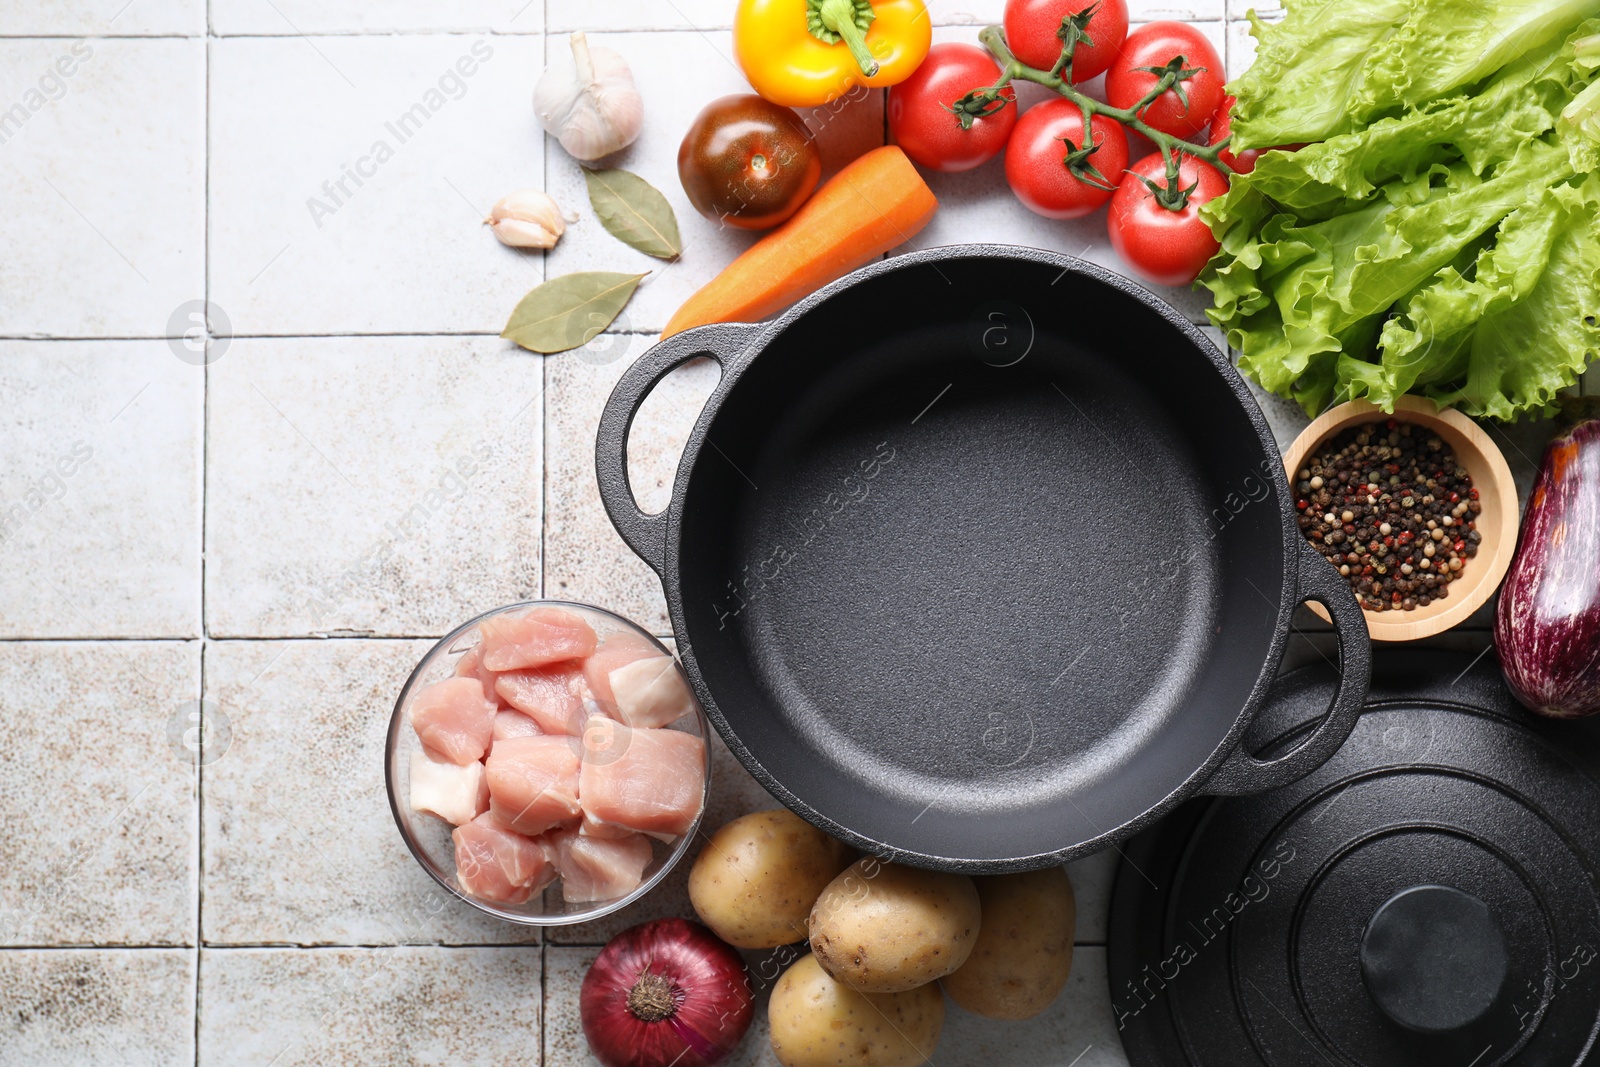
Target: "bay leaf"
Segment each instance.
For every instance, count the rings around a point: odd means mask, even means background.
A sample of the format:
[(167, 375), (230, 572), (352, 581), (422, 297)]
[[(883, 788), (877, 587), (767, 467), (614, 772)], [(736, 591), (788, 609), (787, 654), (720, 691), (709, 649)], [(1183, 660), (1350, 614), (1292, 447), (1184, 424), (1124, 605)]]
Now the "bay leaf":
[(613, 272), (583, 272), (561, 276), (543, 283), (525, 295), (514, 310), (501, 336), (535, 352), (552, 354), (580, 347), (601, 333), (616, 319), (645, 275)]
[(663, 194), (638, 175), (620, 169), (592, 170), (585, 168), (584, 173), (591, 202), (602, 225), (613, 235), (643, 253), (661, 259), (674, 259), (682, 253), (682, 244), (675, 213)]

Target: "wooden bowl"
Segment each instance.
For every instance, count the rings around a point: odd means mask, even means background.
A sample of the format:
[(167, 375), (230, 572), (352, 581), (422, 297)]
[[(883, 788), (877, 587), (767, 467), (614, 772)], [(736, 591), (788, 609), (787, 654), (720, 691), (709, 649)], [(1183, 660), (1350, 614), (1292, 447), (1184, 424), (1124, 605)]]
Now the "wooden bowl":
[[(1463, 622), (1487, 603), (1504, 578), (1516, 549), (1519, 520), (1518, 494), (1509, 466), (1497, 446), (1472, 420), (1452, 409), (1440, 410), (1426, 398), (1404, 396), (1397, 402), (1393, 417), (1364, 399), (1342, 404), (1322, 414), (1296, 439), (1284, 457), (1292, 487), (1305, 461), (1321, 444), (1354, 426), (1393, 418), (1422, 427), (1444, 440), (1469, 474), (1483, 507), (1475, 528), (1482, 538), (1477, 556), (1467, 561), (1460, 578), (1450, 584), (1450, 596), (1411, 611), (1364, 612), (1372, 641), (1403, 642), (1435, 636)], [(1310, 605), (1321, 618), (1328, 618), (1320, 605)]]

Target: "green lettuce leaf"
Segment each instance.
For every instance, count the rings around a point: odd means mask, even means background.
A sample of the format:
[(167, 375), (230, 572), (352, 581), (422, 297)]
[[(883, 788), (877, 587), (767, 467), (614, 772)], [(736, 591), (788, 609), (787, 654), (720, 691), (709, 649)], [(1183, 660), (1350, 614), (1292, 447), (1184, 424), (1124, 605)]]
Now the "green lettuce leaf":
[(1401, 108), (1416, 106), (1450, 92), (1480, 82), (1498, 70), (1553, 42), (1560, 42), (1578, 23), (1595, 14), (1595, 0), (1415, 0), (1404, 24), (1370, 57), (1352, 101), (1354, 119), (1364, 122)]
[(1293, 5), (1282, 22), (1268, 26), (1250, 12), (1251, 32), (1259, 42), (1255, 62), (1246, 73), (1228, 85), (1228, 92), (1236, 98), (1232, 126), (1236, 148), (1263, 147), (1325, 140), (1328, 136), (1356, 129), (1350, 118), (1350, 103), (1358, 91), (1368, 58), (1402, 25), (1413, 0), (1304, 0)]
[[(1560, 146), (1533, 140), (1487, 177), (1475, 174), (1469, 164), (1437, 165), (1415, 179), (1388, 183), (1369, 205), (1325, 220), (1304, 222), (1276, 208), (1247, 180), (1202, 210), (1218, 222), (1223, 249), (1199, 280), (1216, 298), (1208, 315), (1242, 354), (1240, 368), (1271, 391), (1296, 396), (1310, 410), (1337, 395), (1389, 396), (1397, 386), (1345, 354), (1368, 355), (1389, 312), (1449, 269), (1454, 261), (1542, 191), (1572, 177), (1566, 153)], [(1405, 375), (1397, 368), (1394, 383)]]
[[(1266, 388), (1299, 401), (1313, 415), (1332, 401), (1366, 397), (1390, 410), (1401, 394), (1422, 392), (1479, 416), (1508, 419), (1547, 408), (1559, 391), (1574, 384), (1600, 344), (1600, 27), (1596, 0), (1487, 0), (1480, 8), (1450, 0), (1407, 0), (1404, 13), (1381, 30), (1382, 0), (1353, 0), (1340, 8), (1314, 0), (1294, 3), (1282, 27), (1257, 27), (1268, 62), (1230, 88), (1253, 92), (1234, 112), (1250, 115), (1248, 145), (1307, 140), (1326, 127), (1325, 138), (1298, 151), (1264, 153), (1252, 174), (1233, 176), (1228, 193), (1201, 207), (1222, 247), (1198, 282), (1215, 298), (1209, 316), (1241, 353), (1240, 368)], [(1338, 123), (1313, 109), (1294, 111), (1317, 94), (1341, 102)], [(1373, 44), (1358, 62), (1351, 51), (1357, 38)]]
[(1588, 363), (1600, 354), (1600, 226), (1600, 178), (1592, 174), (1581, 187), (1565, 186), (1554, 190), (1554, 210), (1560, 216), (1550, 224), (1554, 237), (1538, 279), (1522, 298), (1489, 312), (1472, 333), (1465, 384), (1454, 390), (1428, 390), (1440, 403), (1459, 406), (1469, 415), (1509, 420), (1526, 411), (1543, 412), (1552, 405), (1558, 392), (1576, 384)]
[(1600, 18), (1584, 23), (1562, 54), (1573, 76), (1571, 85), (1574, 95), (1561, 112), (1557, 125), (1558, 132), (1567, 145), (1575, 169), (1581, 172), (1600, 170), (1600, 81), (1583, 87), (1600, 69)]
[(1352, 0), (1341, 4), (1318, 0), (1293, 4), (1283, 22), (1268, 25), (1250, 16), (1258, 46), (1255, 64), (1227, 87), (1237, 99), (1232, 126), (1237, 148), (1257, 148), (1322, 141), (1340, 134), (1359, 131), (1377, 118), (1415, 108), (1478, 83), (1561, 42), (1581, 22), (1596, 15), (1595, 0)]
[(1395, 315), (1385, 322), (1380, 336), (1381, 358), (1376, 364), (1344, 354), (1339, 361), (1340, 401), (1363, 396), (1390, 410), (1400, 396), (1420, 386), (1446, 386), (1466, 372), (1475, 332), (1485, 320), (1502, 314), (1530, 294), (1546, 273), (1551, 254), (1565, 227), (1572, 225), (1574, 191), (1569, 185), (1548, 187), (1502, 222), (1494, 243), (1444, 269), (1400, 304)]
[(1293, 152), (1270, 152), (1260, 158), (1254, 173), (1234, 179), (1259, 191), (1279, 207), (1305, 217), (1324, 217), (1359, 206), (1351, 201), (1366, 201), (1384, 184), (1396, 180), (1410, 182), (1437, 165), (1464, 157), (1476, 174), (1514, 156), (1519, 146), (1552, 130), (1567, 98), (1568, 60), (1558, 43), (1517, 62), (1475, 94), (1439, 100), (1425, 109), (1382, 120), (1357, 133), (1342, 134)]
[[(1211, 219), (1245, 210), (1262, 219), (1261, 226), (1231, 226), (1224, 234), (1224, 256), (1231, 250), (1256, 271), (1253, 287), (1268, 279), (1286, 325), (1305, 325), (1314, 319), (1326, 323), (1330, 333), (1339, 333), (1358, 319), (1384, 311), (1448, 263), (1466, 246), (1521, 206), (1537, 189), (1572, 176), (1565, 152), (1558, 146), (1533, 140), (1489, 177), (1474, 174), (1469, 164), (1437, 165), (1412, 180), (1384, 185), (1384, 195), (1365, 207), (1304, 225), (1257, 193), (1248, 209), (1235, 206), (1235, 198), (1249, 198), (1254, 184), (1245, 179), (1203, 211)], [(1213, 263), (1200, 280), (1217, 298), (1211, 316), (1224, 329), (1233, 315), (1250, 313), (1263, 306), (1231, 281), (1213, 286), (1212, 281), (1228, 263)], [(1245, 232), (1243, 241), (1228, 242), (1236, 230)]]
[(1582, 171), (1600, 171), (1600, 81), (1596, 81), (1575, 97), (1561, 113), (1556, 127), (1567, 147), (1574, 167)]

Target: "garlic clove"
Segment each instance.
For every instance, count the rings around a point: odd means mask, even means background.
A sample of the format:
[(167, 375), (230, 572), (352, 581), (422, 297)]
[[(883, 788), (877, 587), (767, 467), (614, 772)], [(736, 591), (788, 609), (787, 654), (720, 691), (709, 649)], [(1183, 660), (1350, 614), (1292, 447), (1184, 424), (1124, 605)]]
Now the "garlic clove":
[(508, 195), (496, 203), (485, 220), (500, 241), (510, 247), (547, 249), (554, 246), (565, 231), (566, 225), (559, 207), (553, 199), (544, 192), (535, 190), (523, 190)]
[(643, 122), (643, 103), (627, 61), (615, 51), (601, 47), (590, 47), (583, 32), (572, 33), (570, 41), (574, 61), (573, 70), (551, 66), (541, 77), (534, 91), (534, 109), (544, 129), (554, 137), (571, 156), (584, 161), (592, 161), (622, 149), (638, 138)]
[(538, 224), (515, 219), (505, 219), (491, 223), (491, 228), (500, 241), (510, 247), (521, 248), (549, 249), (554, 246), (559, 239), (559, 235)]

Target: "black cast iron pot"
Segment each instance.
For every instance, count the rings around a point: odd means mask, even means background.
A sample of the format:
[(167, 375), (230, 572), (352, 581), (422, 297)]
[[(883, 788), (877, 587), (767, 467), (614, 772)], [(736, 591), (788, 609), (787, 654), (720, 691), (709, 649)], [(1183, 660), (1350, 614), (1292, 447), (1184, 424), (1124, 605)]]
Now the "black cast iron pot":
[[(1367, 689), (1370, 651), (1361, 612), (1346, 584), (1300, 537), (1280, 456), (1260, 411), (1229, 361), (1195, 328), (1135, 283), (1064, 255), (1010, 246), (965, 246), (927, 250), (871, 265), (811, 296), (772, 323), (700, 327), (654, 346), (624, 373), (601, 418), (596, 449), (601, 499), (620, 534), (662, 577), (682, 661), (714, 725), (749, 771), (793, 811), (858, 848), (914, 865), (984, 874), (1038, 868), (1077, 857), (1137, 831), (1191, 795), (1255, 793), (1299, 779), (1330, 757), (1350, 733)], [(1295, 751), (1265, 763), (1238, 749), (1276, 674), (1295, 607), (1308, 599), (1327, 606), (1339, 635), (1343, 681), (1324, 721)], [(668, 509), (650, 516), (638, 509), (627, 479), (627, 432), (645, 396), (673, 368), (701, 354), (720, 362), (723, 376), (688, 439)]]

